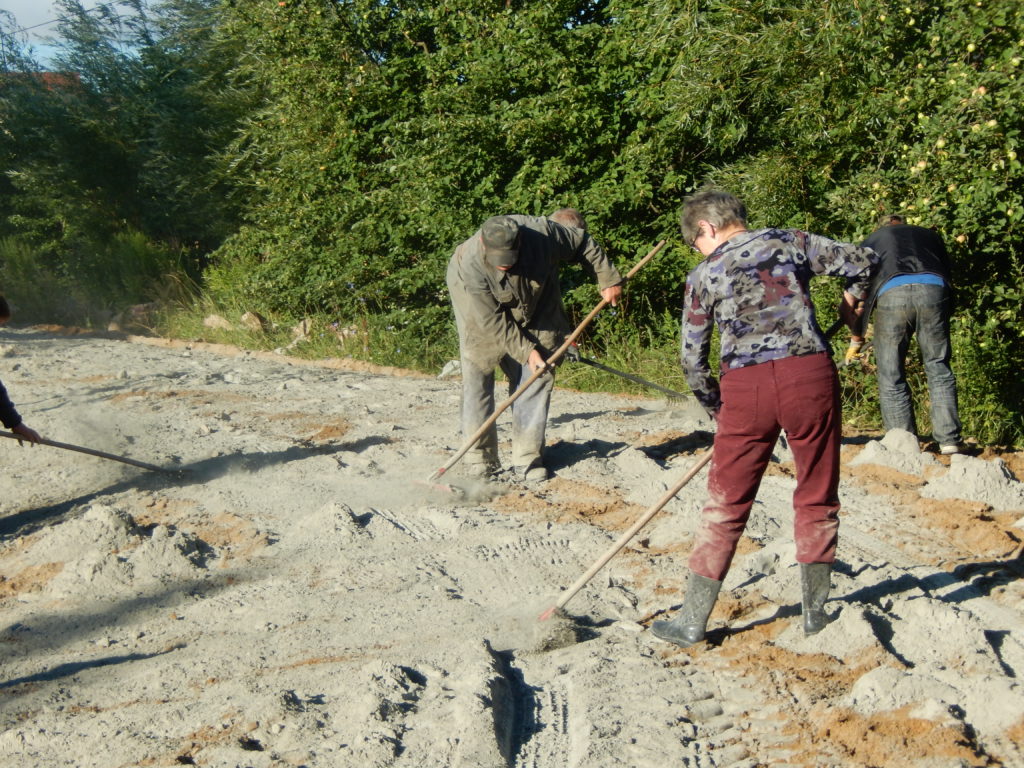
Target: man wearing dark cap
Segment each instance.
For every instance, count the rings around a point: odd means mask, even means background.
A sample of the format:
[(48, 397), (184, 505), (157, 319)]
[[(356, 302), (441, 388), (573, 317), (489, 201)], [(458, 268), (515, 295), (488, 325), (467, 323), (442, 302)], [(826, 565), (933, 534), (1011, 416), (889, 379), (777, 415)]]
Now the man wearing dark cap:
[[(475, 234), (456, 248), (448, 266), (447, 279), (459, 334), (462, 376), (462, 402), (461, 425), (464, 436), (469, 439), (494, 412), (495, 369), (500, 366), (509, 381), (510, 394), (534, 373), (546, 367), (545, 360), (572, 332), (561, 298), (558, 276), (560, 262), (579, 262), (597, 281), (603, 298), (615, 305), (621, 293), (622, 278), (598, 244), (588, 235), (581, 215), (573, 209), (560, 209), (547, 218), (505, 214), (488, 219)], [(553, 383), (553, 371), (540, 376), (512, 406), (512, 463), (518, 475), (529, 482), (544, 480), (550, 476), (542, 461), (545, 428)], [(467, 473), (484, 478), (500, 468), (496, 428), (492, 427), (464, 457)]]

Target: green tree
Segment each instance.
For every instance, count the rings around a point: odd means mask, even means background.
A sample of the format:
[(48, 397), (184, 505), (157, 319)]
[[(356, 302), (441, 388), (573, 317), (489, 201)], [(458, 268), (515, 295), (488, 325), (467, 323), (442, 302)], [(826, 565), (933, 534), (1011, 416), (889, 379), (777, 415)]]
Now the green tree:
[(76, 0), (58, 0), (60, 46), (54, 59), (57, 72), (41, 72), (35, 62), (22, 61), (16, 77), (9, 77), (0, 102), (0, 118), (7, 129), (0, 141), (9, 192), (0, 233), (19, 238), (33, 247), (41, 266), (78, 283), (89, 281), (99, 302), (137, 300), (140, 281), (130, 278), (108, 284), (110, 259), (133, 250), (126, 243), (145, 246), (134, 260), (139, 267), (153, 257), (144, 274), (157, 280), (165, 269), (184, 268), (197, 276), (201, 259), (235, 229), (236, 202), (220, 179), (217, 151), (231, 139), (238, 116), (250, 110), (251, 92), (228, 77), (235, 53), (231, 43), (218, 35), (216, 0), (173, 0), (151, 5), (139, 0), (87, 10)]
[[(957, 328), (957, 349), (969, 417), (987, 439), (1022, 439), (1019, 383), (1003, 375), (1019, 367), (1021, 271), (1018, 241), (1021, 169), (1016, 152), (1021, 92), (1017, 74), (1024, 31), (1018, 4), (1003, 0), (966, 4), (953, 0), (870, 0), (824, 4), (807, 0), (604, 0), (537, 3), (473, 0), (412, 4), (373, 0), (229, 3), (226, 28), (245, 52), (239, 72), (266, 96), (229, 153), (236, 183), (246, 196), (245, 225), (220, 251), (209, 283), (215, 296), (292, 315), (323, 310), (347, 321), (360, 314), (434, 335), (447, 314), (442, 272), (452, 246), (494, 212), (544, 213), (561, 204), (585, 211), (594, 232), (621, 264), (664, 236), (679, 247), (675, 216), (684, 195), (706, 182), (729, 187), (747, 200), (754, 225), (784, 224), (850, 240), (865, 237), (879, 212), (897, 207), (946, 233), (958, 264), (962, 299)], [(677, 246), (641, 273), (631, 288), (627, 314), (601, 316), (594, 335), (615, 338), (630, 327), (654, 329), (649, 342), (675, 346), (674, 321), (685, 275), (697, 257)], [(585, 279), (568, 277), (569, 305), (581, 309), (597, 297)], [(825, 309), (835, 297), (825, 292), (817, 301)]]
[[(67, 274), (104, 273), (135, 230), (153, 241), (202, 253), (220, 244), (207, 283), (213, 300), (292, 318), (319, 311), (348, 324), (358, 318), (427, 343), (451, 343), (443, 273), (451, 248), (495, 212), (547, 213), (564, 204), (582, 209), (595, 235), (623, 267), (664, 236), (672, 247), (636, 277), (622, 311), (598, 316), (592, 343), (639, 339), (674, 356), (678, 307), (686, 274), (698, 257), (678, 240), (676, 216), (684, 195), (708, 182), (728, 187), (746, 200), (754, 226), (780, 223), (854, 241), (868, 234), (879, 212), (898, 210), (945, 233), (958, 266), (955, 353), (969, 431), (985, 440), (1024, 441), (1021, 381), (1024, 281), (1021, 257), (1020, 67), (1024, 28), (1020, 5), (1009, 0), (864, 0), (823, 3), (800, 0), (588, 0), (445, 0), (407, 3), (388, 0), (131, 1), (131, 13), (87, 13), (76, 0), (62, 0), (65, 82), (7, 77), (0, 88), (0, 154), (8, 193), (0, 203), (0, 233), (24, 238)], [(590, 310), (597, 293), (583, 274), (569, 273), (564, 282), (571, 312)], [(850, 374), (847, 398), (866, 415), (873, 406), (868, 384)], [(814, 298), (827, 315), (836, 296), (825, 289)], [(20, 51), (8, 31), (3, 50)]]

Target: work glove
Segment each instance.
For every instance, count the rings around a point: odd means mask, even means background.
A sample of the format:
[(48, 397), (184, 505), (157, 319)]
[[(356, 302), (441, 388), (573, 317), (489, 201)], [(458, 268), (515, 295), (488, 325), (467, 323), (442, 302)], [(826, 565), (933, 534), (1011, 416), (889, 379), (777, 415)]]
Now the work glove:
[(580, 362), (580, 352), (577, 344), (573, 343), (568, 346), (564, 356), (567, 361), (574, 362)]
[(861, 351), (864, 343), (863, 339), (859, 339), (853, 338), (850, 342), (844, 356), (844, 365), (850, 365), (856, 361), (860, 361), (862, 356)]

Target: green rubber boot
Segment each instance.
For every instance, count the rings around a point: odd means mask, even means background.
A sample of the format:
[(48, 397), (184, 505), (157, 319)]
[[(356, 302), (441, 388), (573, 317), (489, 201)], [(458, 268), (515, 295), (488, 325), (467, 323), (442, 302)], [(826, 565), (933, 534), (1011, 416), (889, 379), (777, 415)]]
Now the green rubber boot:
[(812, 563), (810, 564), (800, 564), (802, 583), (802, 608), (804, 635), (812, 635), (818, 633), (829, 623), (829, 618), (824, 609), (824, 605), (829, 595), (830, 587), (831, 563)]
[(657, 621), (652, 623), (651, 630), (656, 637), (676, 644), (682, 647), (689, 647), (704, 640), (708, 620), (723, 582), (704, 577), (691, 571), (689, 576), (686, 595), (681, 609), (672, 621)]

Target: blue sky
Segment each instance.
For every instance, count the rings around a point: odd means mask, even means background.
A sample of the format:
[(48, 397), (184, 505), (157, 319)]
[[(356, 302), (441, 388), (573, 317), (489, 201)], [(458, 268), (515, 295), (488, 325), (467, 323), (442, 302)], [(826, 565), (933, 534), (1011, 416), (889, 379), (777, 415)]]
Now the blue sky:
[[(51, 0), (0, 0), (0, 9), (14, 14), (18, 27), (28, 29), (29, 42), (35, 48), (37, 56), (46, 60), (46, 48), (43, 44), (43, 38), (56, 33), (57, 23), (47, 23), (57, 20), (59, 14)], [(110, 0), (83, 0), (82, 4), (87, 10)]]
[[(18, 22), (18, 26), (23, 28), (34, 27), (29, 33), (35, 43), (41, 35), (55, 32), (56, 24), (45, 24), (58, 18), (58, 13), (51, 0), (0, 0), (0, 9), (12, 13)], [(103, 0), (84, 0), (83, 4), (84, 8), (91, 8), (100, 4)]]

